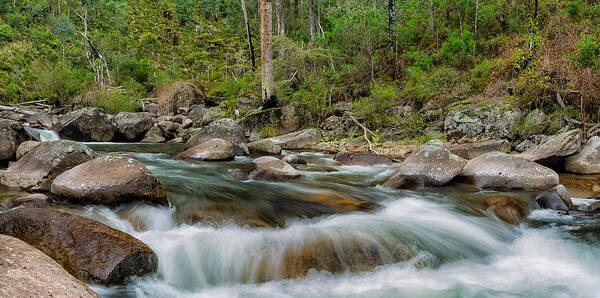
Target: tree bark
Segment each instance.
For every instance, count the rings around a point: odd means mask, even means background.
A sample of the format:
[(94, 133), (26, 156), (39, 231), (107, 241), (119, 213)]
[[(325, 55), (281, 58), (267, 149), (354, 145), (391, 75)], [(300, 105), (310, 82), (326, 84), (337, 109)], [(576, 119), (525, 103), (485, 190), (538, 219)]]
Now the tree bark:
[(395, 23), (395, 13), (396, 15), (395, 6), (395, 0), (389, 0), (388, 5), (388, 26), (390, 37), (392, 36), (394, 23)]
[(252, 71), (255, 71), (256, 67), (255, 62), (254, 47), (253, 49), (252, 38), (251, 36), (249, 22), (246, 9), (245, 0), (241, 0), (242, 11), (243, 13), (246, 30), (246, 32), (248, 44), (252, 66)]
[(270, 0), (260, 0), (261, 22), (261, 68), (262, 90), (262, 96), (263, 104), (266, 104), (274, 100), (273, 89), (273, 68), (272, 45), (272, 9)]
[(310, 41), (311, 43), (314, 42), (315, 38), (315, 23), (314, 4), (314, 0), (310, 0), (309, 3), (309, 19)]
[(478, 33), (478, 16), (479, 4), (479, 0), (476, 0), (475, 14), (474, 27), (474, 31), (475, 39), (477, 39)]
[(277, 30), (276, 29), (277, 35), (285, 36), (285, 27), (283, 15), (283, 6), (281, 2), (283, 0), (274, 0), (275, 2), (275, 12), (276, 16)]

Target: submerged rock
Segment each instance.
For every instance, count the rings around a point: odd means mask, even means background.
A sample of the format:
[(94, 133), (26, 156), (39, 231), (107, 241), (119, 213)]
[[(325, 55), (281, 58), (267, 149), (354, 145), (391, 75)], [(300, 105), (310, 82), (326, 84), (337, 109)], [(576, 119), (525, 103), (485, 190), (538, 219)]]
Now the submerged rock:
[(580, 129), (574, 129), (557, 135), (546, 138), (543, 142), (536, 146), (531, 147), (519, 155), (520, 157), (543, 164), (546, 164), (564, 160), (564, 159), (577, 153), (581, 149), (582, 139), (582, 133)]
[(257, 168), (250, 173), (249, 178), (254, 180), (275, 181), (285, 181), (297, 179), (301, 176), (299, 172), (290, 165), (283, 161), (273, 157), (268, 156), (264, 156), (254, 160), (253, 162)]
[(152, 202), (162, 205), (169, 205), (165, 190), (156, 177), (140, 162), (134, 159), (116, 154), (107, 154), (74, 167), (56, 177), (51, 187), (52, 193), (59, 196), (81, 204), (92, 204), (115, 205), (138, 200)]
[(143, 113), (121, 112), (115, 116), (114, 120), (120, 137), (126, 140), (131, 141), (138, 141), (142, 139), (147, 131), (151, 129), (154, 126), (152, 114), (148, 113)]
[(16, 151), (16, 158), (17, 160), (21, 159), (24, 155), (41, 143), (37, 141), (25, 141), (19, 145)]
[(98, 142), (107, 142), (112, 140), (116, 131), (116, 127), (106, 113), (102, 109), (97, 108), (88, 107), (68, 113), (60, 117), (54, 128), (61, 138), (65, 139), (85, 142), (89, 142), (93, 141)]
[(231, 142), (221, 139), (215, 138), (193, 147), (187, 150), (176, 157), (176, 159), (190, 160), (203, 161), (220, 161), (233, 160), (235, 156), (235, 153), (233, 145)]
[(566, 188), (562, 185), (558, 185), (553, 188), (545, 192), (538, 194), (535, 198), (536, 202), (543, 208), (556, 210), (567, 211), (573, 208), (573, 204), (571, 200), (570, 196)]
[(89, 297), (100, 298), (97, 294), (81, 282), (71, 275), (56, 262), (42, 252), (28, 244), (16, 238), (0, 234), (0, 297), (76, 297), (85, 298)]
[(530, 210), (527, 204), (521, 200), (517, 198), (509, 196), (495, 196), (497, 197), (492, 197), (485, 200), (487, 207), (500, 219), (510, 224), (515, 225), (519, 224), (523, 220), (530, 214)]
[(20, 196), (16, 198), (13, 199), (13, 204), (12, 202), (13, 207), (22, 206), (27, 207), (40, 208), (47, 207), (49, 203), (48, 204), (49, 199), (46, 195), (37, 193), (38, 194), (31, 194)]
[(567, 158), (565, 165), (567, 171), (572, 173), (583, 174), (600, 174), (600, 137), (594, 136), (588, 140), (584, 148), (577, 155)]
[(459, 174), (467, 162), (466, 160), (450, 152), (440, 140), (432, 140), (422, 146), (416, 151), (409, 155), (386, 181), (382, 185), (390, 188), (394, 186), (405, 185), (397, 180), (404, 180), (404, 177), (422, 178), (425, 185), (430, 186), (438, 186), (446, 184)]
[(157, 270), (157, 258), (153, 251), (142, 242), (127, 234), (116, 230), (101, 223), (72, 214), (49, 209), (26, 208), (13, 210), (0, 214), (0, 233), (20, 239), (35, 247), (56, 261), (71, 274), (83, 282), (105, 285), (122, 283), (127, 278), (131, 276), (148, 274)]
[(383, 241), (366, 240), (353, 237), (348, 237), (339, 239), (324, 236), (307, 239), (297, 246), (289, 247), (285, 252), (280, 267), (280, 273), (282, 278), (291, 279), (305, 277), (311, 269), (319, 271), (325, 271), (336, 274), (342, 273), (347, 271), (354, 272), (358, 272), (371, 271), (376, 267), (381, 265), (406, 261), (415, 256), (414, 251), (408, 247), (396, 244), (392, 245)]
[(600, 176), (596, 175), (584, 176), (585, 175), (564, 174), (560, 174), (560, 184), (564, 185), (567, 189), (569, 193), (575, 197), (580, 198), (589, 198), (600, 197)]
[(262, 139), (264, 140), (259, 140), (249, 143), (248, 142), (248, 147), (251, 153), (264, 153), (276, 155), (280, 155), (282, 150), (282, 148), (278, 145), (268, 139)]
[(15, 121), (11, 120), (4, 119), (0, 119), (0, 163), (4, 163), (11, 160), (15, 159), (15, 154), (20, 143), (22, 143), (26, 138), (25, 132), (21, 124)]
[(55, 141), (43, 142), (26, 154), (18, 161), (10, 165), (8, 169), (0, 174), (0, 184), (9, 187), (36, 190), (49, 190), (53, 180), (63, 172), (92, 159), (96, 157), (96, 153), (84, 145), (71, 141)]
[(552, 170), (544, 166), (517, 156), (499, 152), (491, 152), (479, 156), (467, 162), (460, 175), (468, 181), (472, 183), (477, 187), (483, 189), (509, 190), (528, 189), (548, 189), (557, 185), (559, 181), (558, 174)]
[(392, 160), (384, 156), (366, 153), (358, 153), (340, 152), (335, 155), (334, 160), (335, 160), (345, 165), (364, 165), (362, 166), (381, 164), (392, 164), (393, 162)]

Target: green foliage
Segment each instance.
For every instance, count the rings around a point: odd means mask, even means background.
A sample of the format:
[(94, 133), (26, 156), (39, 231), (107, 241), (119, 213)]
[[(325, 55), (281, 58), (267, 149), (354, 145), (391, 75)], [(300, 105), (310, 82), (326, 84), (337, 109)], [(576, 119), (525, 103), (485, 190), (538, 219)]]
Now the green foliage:
[(175, 9), (177, 16), (182, 24), (184, 24), (188, 22), (193, 21), (195, 17), (195, 8), (197, 3), (196, 1), (198, 0), (175, 0)]
[(360, 118), (364, 118), (371, 125), (378, 127), (388, 125), (393, 123), (394, 119), (392, 115), (389, 115), (389, 109), (397, 102), (400, 92), (398, 88), (395, 84), (386, 85), (376, 84), (371, 90), (371, 96), (359, 99), (358, 101), (354, 102), (354, 113)]
[(474, 43), (473, 34), (468, 30), (459, 35), (455, 32), (446, 40), (442, 46), (440, 53), (442, 58), (446, 63), (448, 65), (463, 69), (465, 69), (471, 66), (473, 62)]
[(277, 129), (273, 126), (271, 124), (267, 124), (261, 129), (260, 134), (261, 138), (268, 138), (277, 136)]
[(424, 144), (430, 141), (435, 139), (440, 140), (444, 142), (446, 142), (445, 135), (442, 133), (429, 133), (425, 135), (424, 135), (422, 139), (422, 144)]
[(497, 61), (492, 61), (485, 58), (481, 63), (477, 64), (471, 71), (470, 74), (471, 78), (470, 79), (471, 85), (474, 90), (478, 90), (488, 85), (490, 79), (491, 73), (497, 65)]
[(17, 34), (17, 31), (14, 29), (8, 24), (0, 24), (0, 41), (11, 41), (15, 39)]
[(120, 112), (133, 112), (139, 109), (139, 102), (126, 94), (118, 91), (112, 91), (96, 90), (86, 95), (86, 97), (91, 97), (91, 99), (80, 103), (84, 106), (91, 106), (101, 108), (108, 113), (112, 114), (116, 114)]
[(584, 35), (581, 39), (576, 45), (577, 51), (575, 57), (575, 61), (582, 66), (591, 68), (596, 69), (600, 69), (600, 42), (598, 42), (597, 37), (593, 35)]
[(574, 1), (569, 1), (566, 6), (566, 9), (568, 13), (571, 18), (576, 19), (580, 18), (582, 13), (582, 4), (580, 0), (576, 0)]

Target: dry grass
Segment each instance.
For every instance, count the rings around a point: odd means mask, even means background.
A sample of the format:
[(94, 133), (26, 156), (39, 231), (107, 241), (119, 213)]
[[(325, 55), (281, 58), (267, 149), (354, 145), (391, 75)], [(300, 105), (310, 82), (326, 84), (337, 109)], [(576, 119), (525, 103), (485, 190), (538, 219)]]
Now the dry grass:
[(188, 107), (192, 105), (201, 103), (205, 97), (203, 92), (198, 88), (190, 83), (182, 82), (174, 82), (163, 86), (158, 90), (157, 94), (159, 109), (159, 113), (162, 115), (172, 115), (177, 113), (179, 108)]

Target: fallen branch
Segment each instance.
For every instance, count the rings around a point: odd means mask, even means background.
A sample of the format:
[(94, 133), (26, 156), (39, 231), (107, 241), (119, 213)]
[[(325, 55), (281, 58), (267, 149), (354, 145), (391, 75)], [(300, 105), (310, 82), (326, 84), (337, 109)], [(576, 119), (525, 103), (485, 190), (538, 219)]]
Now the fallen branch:
[(29, 102), (18, 103), (10, 106), (20, 106), (25, 105), (36, 104), (46, 102), (46, 100), (44, 99), (43, 100), (27, 101)]
[(345, 114), (349, 116), (351, 120), (357, 124), (357, 125), (363, 129), (364, 137), (365, 139), (368, 143), (369, 147), (369, 151), (377, 153), (373, 148), (373, 146), (368, 137), (367, 132), (373, 136), (376, 136), (373, 132), (359, 122), (351, 113), (352, 112), (346, 112)]
[(4, 106), (0, 105), (0, 111), (11, 111), (22, 114), (32, 116), (38, 114), (35, 112), (31, 111), (16, 107)]

